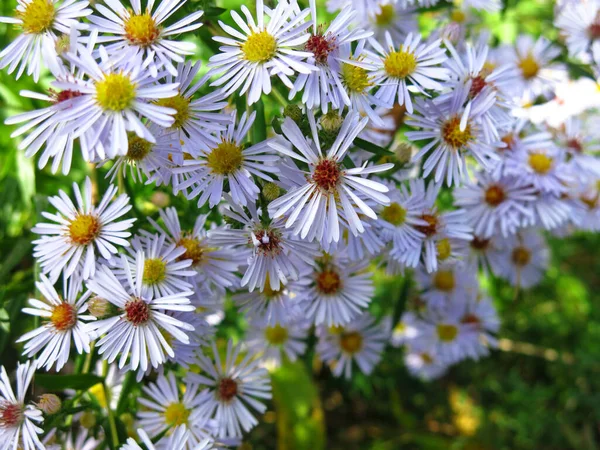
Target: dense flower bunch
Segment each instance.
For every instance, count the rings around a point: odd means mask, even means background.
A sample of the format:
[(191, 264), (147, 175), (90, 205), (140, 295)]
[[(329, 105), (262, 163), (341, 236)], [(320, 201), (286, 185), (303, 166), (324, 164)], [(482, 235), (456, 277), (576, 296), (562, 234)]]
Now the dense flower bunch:
[[(334, 375), (350, 378), (355, 370), (371, 374), (387, 346), (404, 348), (406, 366), (417, 378), (434, 379), (461, 360), (486, 356), (496, 345), (500, 322), (493, 303), (479, 283), (482, 277), (503, 277), (518, 290), (539, 284), (550, 261), (545, 236), (600, 230), (600, 139), (597, 119), (569, 97), (599, 95), (581, 81), (570, 82), (558, 46), (541, 37), (518, 36), (515, 44), (491, 48), (488, 35), (470, 26), (481, 11), (498, 12), (503, 4), (497, 0), (470, 0), (438, 9), (437, 0), (329, 0), (327, 21), (315, 1), (281, 0), (225, 13), (233, 20), (210, 25), (216, 50), (205, 65), (195, 59), (194, 36), (205, 17), (202, 11), (182, 14), (186, 0), (141, 1), (19, 0), (13, 16), (0, 19), (18, 28), (20, 34), (0, 54), (0, 66), (17, 77), (51, 75), (50, 89), (20, 93), (45, 105), (7, 119), (27, 156), (38, 156), (39, 168), (69, 174), (72, 161), (81, 158), (110, 181), (106, 192), (99, 192), (95, 174), (48, 199), (51, 207), (35, 227), (34, 255), (41, 270), (36, 292), (22, 312), (38, 317), (38, 326), (19, 338), (28, 361), (16, 369), (16, 394), (4, 368), (0, 374), (0, 449), (112, 448), (203, 449), (236, 444), (256, 425), (271, 396), (269, 370), (304, 356), (309, 344)], [(83, 411), (69, 416), (70, 427), (48, 418), (60, 409), (60, 397), (45, 393), (35, 403), (26, 398), (35, 371), (63, 370), (78, 373), (93, 371), (104, 380), (100, 390), (60, 392), (74, 401), (91, 394), (110, 414), (128, 393), (132, 376), (144, 386), (127, 443), (111, 427), (95, 426)], [(560, 1), (555, 18), (570, 54), (600, 78), (600, 1)], [(174, 207), (165, 207), (152, 216), (142, 218), (121, 186), (137, 182), (157, 185), (198, 205), (196, 222), (187, 224)], [(375, 271), (417, 283), (405, 307), (378, 318), (370, 314)], [(244, 339), (221, 346), (217, 337), (226, 299), (230, 299), (248, 324)], [(420, 33), (417, 19), (433, 5), (438, 26), (426, 36)], [(265, 117), (265, 104), (275, 105), (273, 117)]]

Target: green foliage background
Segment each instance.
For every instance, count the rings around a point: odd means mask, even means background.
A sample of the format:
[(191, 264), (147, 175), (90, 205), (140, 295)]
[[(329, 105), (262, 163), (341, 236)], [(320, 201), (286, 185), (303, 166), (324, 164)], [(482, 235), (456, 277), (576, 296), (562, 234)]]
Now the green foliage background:
[[(336, 379), (309, 354), (307, 362), (287, 365), (273, 375), (274, 400), (257, 428), (250, 435), (242, 448), (292, 450), (351, 449), (600, 449), (600, 285), (600, 235), (579, 234), (565, 239), (550, 239), (554, 260), (542, 285), (530, 291), (516, 293), (513, 288), (498, 280), (482, 280), (495, 300), (503, 321), (500, 349), (483, 361), (462, 363), (441, 380), (426, 384), (410, 377), (404, 368), (400, 350), (388, 348), (376, 372), (370, 378), (356, 373), (351, 382)], [(81, 182), (87, 174), (94, 178), (101, 193), (106, 186), (105, 169), (95, 171), (75, 155), (73, 167), (68, 177), (36, 169), (34, 160), (26, 159), (10, 135), (12, 128), (0, 124), (0, 363), (11, 370), (20, 358), (21, 347), (13, 342), (36, 323), (34, 319), (19, 312), (33, 292), (37, 270), (32, 257), (31, 228), (40, 218), (40, 212), (48, 206), (46, 198), (61, 189), (71, 192), (70, 182)], [(553, 3), (546, 0), (508, 1), (502, 14), (484, 15), (478, 28), (489, 28), (497, 42), (510, 42), (521, 32), (558, 38), (552, 25)], [(27, 76), (16, 82), (12, 76), (0, 71), (0, 120), (19, 112), (43, 106), (38, 102), (18, 96), (21, 89), (37, 91), (50, 86), (48, 77), (37, 86)], [(391, 313), (398, 302), (410, 301), (415, 291), (408, 281), (377, 275), (377, 295), (371, 311), (380, 316)], [(209, 36), (222, 9), (238, 8), (242, 0), (220, 0), (216, 4), (201, 0), (189, 0), (187, 9), (208, 8), (208, 23), (193, 37), (198, 43), (198, 58), (205, 60), (217, 49)], [(133, 197), (140, 226), (145, 215), (155, 215), (158, 189), (124, 180), (120, 187)], [(99, 381), (91, 375), (78, 375), (60, 380), (48, 375), (35, 378), (39, 389), (56, 390), (64, 386), (86, 389)], [(243, 321), (230, 306), (219, 336), (241, 336)], [(130, 417), (123, 414), (139, 388), (130, 383), (131, 398), (119, 403), (113, 424), (122, 438)], [(198, 213), (194, 203), (180, 197), (170, 199), (185, 221), (192, 221)], [(17, 31), (4, 24), (0, 26), (0, 47), (5, 47)], [(266, 124), (277, 114), (278, 103), (269, 99), (264, 103)], [(1, 0), (0, 15), (12, 15), (15, 0)], [(423, 13), (422, 29), (433, 29), (432, 13)], [(101, 408), (92, 398), (91, 406)], [(226, 12), (219, 17), (228, 22)], [(257, 127), (257, 138), (263, 131)]]

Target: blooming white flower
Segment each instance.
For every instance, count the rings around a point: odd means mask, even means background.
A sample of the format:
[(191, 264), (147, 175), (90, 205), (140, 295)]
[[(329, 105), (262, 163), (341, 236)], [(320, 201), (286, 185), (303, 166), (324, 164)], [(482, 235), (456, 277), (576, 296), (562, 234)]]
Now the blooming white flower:
[(55, 368), (58, 372), (68, 361), (72, 343), (79, 353), (90, 353), (90, 338), (84, 326), (85, 321), (95, 320), (93, 316), (84, 314), (88, 308), (86, 302), (90, 295), (89, 291), (81, 294), (81, 280), (74, 278), (63, 281), (64, 297), (60, 296), (48, 278), (41, 274), (41, 282), (36, 282), (36, 286), (42, 295), (43, 300), (29, 299), (30, 308), (24, 308), (23, 312), (46, 319), (45, 324), (23, 335), (17, 342), (26, 342), (23, 353), (30, 357), (41, 352), (36, 362), (38, 367), (44, 367), (49, 370), (56, 364)]
[[(167, 355), (174, 358), (174, 352), (163, 334), (186, 343), (190, 341), (185, 331), (193, 331), (193, 326), (176, 319), (166, 313), (173, 311), (191, 311), (195, 309), (190, 303), (189, 298), (194, 292), (188, 291), (166, 296), (149, 299), (142, 295), (143, 266), (138, 258), (137, 265), (136, 283), (130, 275), (124, 286), (107, 266), (101, 266), (93, 278), (88, 281), (87, 286), (93, 293), (117, 307), (117, 315), (93, 322), (87, 324), (88, 329), (94, 337), (104, 336), (97, 342), (98, 353), (111, 363), (119, 356), (119, 367), (123, 368), (129, 356), (131, 369), (147, 370), (149, 361), (154, 369), (166, 361)], [(127, 274), (132, 272), (126, 257), (122, 254), (121, 260)]]
[(196, 277), (190, 280), (194, 285), (194, 290), (198, 294), (203, 291), (201, 287), (222, 292), (238, 283), (238, 278), (235, 274), (243, 260), (241, 256), (235, 253), (233, 249), (225, 247), (220, 248), (214, 245), (208, 236), (205, 228), (207, 216), (203, 214), (198, 216), (192, 230), (182, 228), (175, 208), (172, 207), (158, 211), (166, 230), (161, 227), (157, 222), (150, 218), (148, 220), (158, 232), (166, 235), (169, 242), (185, 249), (184, 253), (180, 256), (181, 260), (192, 260), (191, 268), (196, 271)]
[(310, 109), (320, 107), (323, 113), (327, 113), (330, 104), (335, 109), (342, 109), (345, 105), (350, 107), (351, 101), (342, 82), (340, 70), (343, 64), (343, 49), (352, 43), (369, 37), (373, 33), (359, 28), (348, 29), (357, 16), (357, 12), (347, 5), (323, 32), (323, 25), (318, 25), (316, 21), (316, 0), (311, 0), (310, 3), (313, 20), (313, 29), (309, 39), (305, 44), (305, 50), (313, 53), (308, 61), (316, 66), (318, 70), (299, 74), (290, 93), (290, 100), (298, 92), (302, 92), (302, 102)]
[[(404, 5), (402, 1), (388, 1), (382, 3), (378, 11), (371, 10), (364, 14), (359, 14), (357, 18), (359, 24), (365, 28), (374, 31), (374, 37), (379, 41), (383, 41), (386, 33), (390, 34), (393, 40), (398, 41), (404, 40), (409, 33), (418, 33), (418, 14), (415, 7)], [(371, 4), (371, 1), (367, 1), (366, 4)]]
[(319, 341), (317, 345), (317, 352), (322, 360), (333, 366), (332, 371), (335, 376), (340, 376), (344, 374), (345, 378), (350, 379), (352, 372), (352, 362), (356, 363), (362, 373), (369, 375), (380, 360), (386, 344), (390, 336), (390, 317), (384, 318), (379, 324), (375, 323), (375, 319), (367, 313), (340, 327), (320, 327), (319, 332)]
[(590, 50), (592, 43), (597, 42), (600, 37), (600, 3), (596, 0), (582, 2), (577, 2), (562, 8), (555, 20), (555, 25), (565, 36), (570, 56), (580, 57)]
[(247, 335), (245, 343), (249, 352), (257, 355), (262, 361), (262, 365), (268, 369), (273, 369), (279, 367), (285, 359), (292, 362), (296, 361), (298, 357), (303, 355), (306, 349), (306, 341), (311, 323), (303, 319), (297, 320), (293, 320), (283, 326), (279, 324), (270, 326), (260, 322), (251, 322), (251, 327)]
[(378, 68), (374, 73), (373, 83), (379, 87), (374, 97), (380, 99), (386, 107), (392, 107), (396, 101), (400, 105), (405, 105), (408, 112), (413, 113), (413, 107), (410, 92), (424, 93), (426, 89), (441, 91), (443, 87), (437, 80), (444, 81), (448, 79), (449, 73), (448, 69), (438, 66), (447, 59), (446, 51), (440, 47), (441, 38), (430, 43), (421, 43), (421, 35), (410, 33), (400, 45), (396, 45), (390, 34), (386, 32), (384, 45), (372, 38), (368, 41), (377, 53), (369, 52), (369, 61)]
[(292, 236), (290, 232), (286, 230), (282, 219), (276, 219), (267, 223), (259, 217), (259, 213), (252, 202), (247, 205), (247, 212), (233, 201), (230, 196), (225, 196), (230, 208), (223, 210), (223, 214), (242, 224), (244, 228), (218, 228), (209, 232), (209, 238), (215, 245), (230, 246), (247, 255), (247, 267), (241, 282), (242, 287), (247, 286), (249, 291), (259, 288), (261, 292), (266, 288), (267, 280), (271, 291), (278, 291), (281, 284), (285, 285), (289, 278), (296, 281), (303, 266), (311, 264), (318, 253), (316, 244), (306, 242)]
[[(193, 155), (191, 159), (184, 159), (182, 167), (173, 171), (185, 174), (188, 179), (179, 185), (179, 189), (191, 188), (185, 197), (192, 199), (198, 196), (198, 207), (202, 206), (208, 201), (210, 208), (214, 207), (220, 202), (223, 195), (224, 183), (228, 182), (231, 197), (235, 203), (245, 206), (249, 202), (255, 201), (258, 197), (260, 190), (253, 178), (255, 176), (270, 183), (274, 180), (268, 173), (278, 173), (275, 163), (279, 160), (279, 156), (273, 153), (269, 146), (270, 140), (266, 140), (244, 148), (244, 143), (247, 134), (253, 124), (256, 117), (256, 110), (248, 117), (245, 111), (236, 126), (234, 119), (225, 132), (216, 134), (217, 142), (208, 144), (208, 149)], [(231, 116), (236, 118), (236, 111)]]
[(312, 270), (312, 282), (303, 300), (306, 304), (305, 309), (305, 316), (311, 319), (315, 325), (323, 324), (329, 326), (343, 325), (349, 322), (361, 314), (362, 310), (368, 306), (374, 293), (374, 287), (371, 278), (371, 274), (368, 270), (369, 261), (365, 260), (358, 262), (349, 261), (345, 255), (331, 255), (325, 254), (316, 261), (318, 265)]
[(462, 207), (466, 215), (466, 222), (472, 226), (475, 234), (480, 237), (487, 239), (499, 232), (504, 236), (515, 233), (522, 224), (524, 216), (532, 218), (533, 212), (528, 204), (536, 199), (536, 188), (532, 186), (530, 182), (523, 178), (511, 176), (502, 177), (499, 172), (492, 173), (478, 172), (475, 176), (474, 182), (470, 182), (454, 190), (455, 206)]
[(214, 359), (202, 354), (198, 355), (198, 364), (202, 370), (202, 374), (188, 373), (188, 380), (208, 389), (209, 396), (205, 402), (199, 407), (201, 412), (206, 417), (215, 419), (217, 428), (216, 434), (220, 437), (234, 437), (242, 435), (242, 430), (246, 432), (259, 423), (250, 410), (252, 409), (262, 414), (267, 408), (260, 400), (271, 399), (271, 390), (268, 373), (264, 368), (259, 367), (260, 361), (249, 354), (240, 359), (240, 346), (233, 347), (231, 339), (228, 343), (225, 364), (222, 363), (219, 353), (214, 342), (212, 346)]
[(89, 49), (75, 54), (69, 52), (66, 56), (73, 65), (85, 75), (85, 81), (56, 80), (52, 85), (64, 90), (77, 91), (80, 95), (73, 99), (70, 109), (61, 111), (58, 119), (69, 122), (66, 131), (72, 131), (74, 137), (87, 137), (81, 142), (84, 152), (101, 144), (104, 148), (101, 157), (105, 154), (109, 159), (119, 155), (126, 155), (128, 150), (128, 130), (132, 131), (138, 136), (152, 143), (157, 141), (140, 118), (145, 118), (165, 128), (170, 127), (174, 122), (175, 109), (158, 105), (150, 101), (172, 97), (178, 94), (178, 83), (167, 83), (159, 84), (149, 71), (145, 70), (140, 59), (136, 57), (129, 58), (121, 66), (116, 66), (111, 59), (96, 62)]
[(177, 450), (216, 450), (211, 439), (204, 439), (200, 442), (190, 446), (190, 439), (191, 433), (183, 426), (179, 426), (174, 430), (173, 434), (168, 437), (161, 439), (157, 445), (154, 444), (144, 429), (140, 428), (136, 431), (143, 445), (143, 447), (138, 444), (133, 437), (128, 438), (125, 444), (119, 450), (158, 450), (162, 449)]
[(203, 430), (206, 426), (206, 420), (200, 413), (198, 407), (205, 399), (196, 384), (185, 383), (181, 386), (172, 371), (167, 375), (160, 375), (156, 382), (143, 386), (142, 390), (145, 396), (138, 397), (138, 401), (145, 409), (137, 413), (139, 424), (149, 436), (155, 437), (170, 429), (177, 429), (181, 427), (188, 431), (189, 436), (186, 448), (193, 448), (201, 441), (208, 438), (207, 432)]
[(48, 274), (52, 282), (57, 280), (62, 271), (67, 278), (78, 272), (85, 281), (95, 273), (97, 262), (95, 248), (107, 261), (119, 251), (115, 245), (127, 247), (129, 243), (125, 240), (132, 234), (127, 231), (136, 219), (116, 220), (128, 212), (131, 208), (128, 195), (123, 194), (112, 201), (117, 191), (117, 187), (110, 185), (97, 207), (93, 205), (91, 180), (87, 176), (82, 193), (76, 183), (72, 183), (76, 201), (75, 205), (61, 189), (58, 196), (49, 197), (48, 201), (57, 209), (57, 214), (42, 212), (42, 216), (56, 223), (39, 223), (31, 230), (43, 237), (34, 241), (34, 256), (40, 263), (43, 273)]
[(290, 213), (285, 226), (290, 227), (295, 224), (293, 232), (302, 238), (324, 240), (325, 242), (338, 241), (340, 237), (339, 214), (338, 208), (342, 210), (352, 233), (356, 235), (364, 231), (364, 227), (358, 215), (357, 210), (371, 219), (377, 219), (375, 212), (359, 197), (366, 198), (383, 205), (389, 204), (389, 199), (384, 193), (389, 189), (380, 183), (366, 179), (360, 176), (389, 170), (392, 164), (346, 169), (342, 166), (342, 161), (357, 135), (366, 126), (367, 118), (360, 120), (358, 114), (350, 112), (344, 121), (335, 141), (324, 156), (321, 146), (314, 117), (310, 111), (308, 115), (313, 140), (305, 138), (297, 124), (291, 119), (287, 117), (281, 128), (285, 136), (298, 151), (291, 150), (282, 142), (278, 140), (268, 143), (271, 147), (288, 156), (309, 165), (309, 170), (304, 172), (306, 182), (292, 189), (287, 193), (269, 204), (270, 217), (278, 218)]
[[(311, 21), (303, 22), (309, 13), (308, 8), (300, 12), (296, 0), (280, 0), (275, 8), (267, 13), (262, 0), (256, 0), (256, 23), (246, 5), (242, 5), (242, 11), (246, 18), (246, 23), (235, 10), (231, 12), (231, 16), (242, 32), (219, 21), (224, 31), (232, 37), (214, 36), (214, 40), (223, 44), (220, 53), (211, 57), (209, 64), (212, 73), (224, 73), (220, 78), (213, 82), (211, 86), (223, 86), (223, 91), (227, 97), (240, 88), (240, 96), (248, 91), (248, 105), (258, 101), (262, 93), (269, 94), (271, 90), (271, 76), (277, 75), (289, 89), (293, 89), (293, 85), (289, 77), (297, 73), (308, 74), (317, 68), (304, 60), (312, 56), (311, 52), (295, 50), (296, 47), (306, 43), (310, 36), (306, 31), (312, 25)], [(269, 20), (265, 24), (267, 16)]]
[(13, 73), (18, 66), (16, 78), (20, 78), (27, 67), (27, 75), (33, 75), (34, 82), (38, 82), (42, 66), (42, 60), (48, 67), (55, 68), (60, 65), (59, 59), (56, 49), (57, 33), (68, 35), (72, 28), (84, 29), (88, 26), (78, 21), (93, 12), (87, 8), (89, 1), (65, 0), (19, 0), (15, 12), (15, 17), (0, 17), (0, 23), (14, 24), (23, 31), (11, 44), (0, 52), (0, 70), (8, 66), (8, 73)]
[(478, 285), (476, 273), (466, 269), (462, 264), (443, 262), (434, 273), (429, 273), (422, 267), (415, 272), (415, 277), (419, 285), (424, 291), (420, 297), (426, 301), (429, 308), (442, 308), (452, 303), (463, 299), (471, 290), (477, 290)]
[(37, 435), (44, 432), (38, 425), (43, 421), (42, 411), (30, 404), (25, 404), (25, 397), (37, 367), (35, 361), (27, 361), (26, 363), (17, 365), (16, 378), (17, 391), (15, 395), (6, 371), (4, 367), (0, 365), (0, 437), (3, 449), (18, 448), (25, 450), (45, 450), (44, 446)]
[(410, 373), (414, 376), (428, 381), (439, 378), (445, 374), (449, 366), (443, 362), (437, 356), (433, 356), (429, 353), (424, 351), (414, 351), (410, 350), (404, 356), (404, 362)]

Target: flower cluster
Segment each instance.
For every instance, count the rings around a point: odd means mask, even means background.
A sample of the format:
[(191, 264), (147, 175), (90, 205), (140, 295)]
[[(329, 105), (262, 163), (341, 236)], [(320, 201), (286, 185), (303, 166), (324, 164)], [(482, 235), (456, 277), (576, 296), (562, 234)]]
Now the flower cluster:
[[(335, 17), (326, 24), (315, 0), (304, 10), (297, 0), (277, 0), (270, 9), (261, 1), (209, 26), (215, 50), (203, 67), (190, 38), (202, 26), (203, 11), (187, 13), (186, 0), (104, 0), (20, 0), (13, 16), (0, 19), (19, 28), (20, 34), (0, 54), (0, 67), (13, 74), (51, 77), (47, 92), (21, 92), (43, 107), (8, 118), (22, 151), (66, 175), (82, 160), (90, 173), (82, 185), (48, 198), (50, 209), (41, 213), (45, 220), (35, 225), (34, 256), (41, 271), (36, 293), (22, 312), (38, 317), (39, 325), (19, 338), (28, 361), (17, 369), (17, 396), (3, 368), (0, 374), (0, 440), (16, 448), (99, 448), (109, 440), (125, 449), (154, 448), (206, 450), (238, 443), (258, 422), (272, 396), (269, 372), (312, 351), (338, 376), (351, 378), (354, 370), (370, 375), (386, 351), (403, 351), (408, 372), (426, 379), (442, 376), (450, 365), (485, 356), (496, 346), (500, 322), (493, 303), (479, 283), (482, 276), (506, 279), (518, 291), (539, 284), (549, 264), (548, 234), (560, 237), (577, 230), (600, 231), (600, 137), (593, 117), (574, 110), (560, 123), (545, 120), (569, 74), (557, 59), (561, 49), (544, 38), (518, 37), (515, 44), (491, 48), (489, 35), (471, 30), (466, 16), (500, 10), (500, 0), (464, 0), (450, 11), (439, 10), (440, 27), (427, 35), (418, 31), (419, 8), (432, 7), (438, 0), (329, 0), (326, 7)], [(86, 428), (68, 435), (64, 427), (41, 429), (44, 419), (61, 405), (57, 396), (26, 403), (27, 388), (36, 370), (88, 372), (96, 361), (101, 393), (88, 391), (110, 413), (126, 400), (132, 374), (142, 387), (127, 443), (109, 426), (88, 436)], [(600, 75), (600, 2), (591, 1), (575, 6), (568, 2), (557, 11), (556, 26), (564, 33), (569, 52)], [(375, 315), (375, 274), (401, 279), (406, 291), (413, 276), (418, 289), (408, 295), (407, 307)], [(134, 183), (151, 184), (196, 208), (192, 220), (167, 202), (144, 218), (131, 194)], [(217, 339), (227, 298), (248, 326), (243, 339)], [(90, 418), (80, 414), (67, 423), (88, 423)], [(65, 392), (77, 401), (82, 393)]]

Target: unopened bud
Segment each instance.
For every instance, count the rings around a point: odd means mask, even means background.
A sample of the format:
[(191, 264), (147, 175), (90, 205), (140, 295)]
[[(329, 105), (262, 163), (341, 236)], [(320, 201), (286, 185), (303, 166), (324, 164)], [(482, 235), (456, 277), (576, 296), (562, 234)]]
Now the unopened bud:
[(80, 417), (80, 423), (84, 428), (89, 429), (93, 428), (96, 424), (97, 420), (96, 419), (95, 414), (90, 411), (84, 411)]
[(404, 164), (409, 163), (412, 158), (413, 149), (413, 145), (407, 142), (403, 142), (398, 144), (394, 150), (395, 155), (399, 163)]
[(151, 199), (151, 203), (155, 205), (155, 206), (159, 208), (164, 208), (170, 205), (170, 199), (169, 195), (163, 192), (156, 192), (152, 194)]
[(59, 397), (54, 394), (42, 394), (39, 398), (38, 403), (36, 404), (38, 408), (48, 415), (52, 415), (57, 413), (61, 408), (62, 403)]
[(303, 116), (303, 115), (302, 111), (300, 107), (294, 104), (290, 104), (285, 107), (283, 112), (284, 116), (289, 117), (297, 123), (298, 123), (302, 120)]
[(276, 199), (280, 196), (281, 191), (280, 187), (276, 184), (272, 182), (268, 182), (270, 183), (265, 184), (262, 189), (262, 192), (267, 201), (272, 201)]
[(104, 318), (110, 315), (113, 311), (113, 307), (111, 303), (107, 300), (103, 298), (99, 297), (94, 297), (89, 300), (88, 305), (88, 310), (90, 314), (99, 319)]
[(61, 35), (56, 41), (55, 44), (55, 48), (56, 52), (58, 55), (62, 55), (70, 51), (70, 38), (68, 34), (63, 34), (65, 35)]
[(343, 119), (340, 114), (336, 111), (331, 110), (320, 118), (320, 123), (323, 129), (328, 132), (333, 132), (337, 133), (341, 127), (343, 122)]

